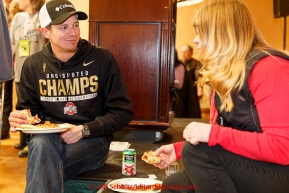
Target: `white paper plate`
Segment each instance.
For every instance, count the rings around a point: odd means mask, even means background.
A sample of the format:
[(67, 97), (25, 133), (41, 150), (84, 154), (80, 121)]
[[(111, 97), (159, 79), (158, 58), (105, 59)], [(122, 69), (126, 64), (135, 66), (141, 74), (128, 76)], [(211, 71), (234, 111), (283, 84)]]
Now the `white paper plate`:
[[(37, 126), (33, 125), (26, 124), (24, 125), (28, 128), (16, 128), (16, 130), (21, 131), (24, 133), (34, 134), (41, 133), (59, 133), (65, 131), (71, 127), (73, 125), (69, 124), (65, 123), (66, 124), (56, 124), (60, 126), (60, 128), (38, 128)], [(30, 126), (30, 128), (27, 127)]]
[[(136, 188), (137, 186), (146, 187), (152, 187), (150, 186), (157, 184), (155, 183), (162, 184), (162, 181), (148, 178), (124, 178), (120, 179), (114, 180), (108, 183), (107, 188), (111, 189), (111, 190), (119, 192), (132, 193), (154, 193), (162, 191), (160, 190), (162, 189), (154, 190), (150, 190), (152, 191), (146, 190), (133, 190), (135, 186)], [(125, 188), (126, 187), (128, 188)]]

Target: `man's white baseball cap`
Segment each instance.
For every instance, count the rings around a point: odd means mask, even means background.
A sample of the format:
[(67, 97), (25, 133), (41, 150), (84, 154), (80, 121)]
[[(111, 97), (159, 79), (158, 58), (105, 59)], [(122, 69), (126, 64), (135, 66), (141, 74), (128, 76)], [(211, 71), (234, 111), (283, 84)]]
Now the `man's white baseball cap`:
[(67, 18), (74, 14), (77, 14), (78, 18), (78, 20), (86, 20), (88, 17), (86, 13), (81, 11), (77, 11), (71, 2), (67, 0), (48, 0), (42, 7), (40, 10), (39, 15), (39, 19), (41, 27), (41, 28), (45, 28), (49, 25), (55, 25), (63, 23)]

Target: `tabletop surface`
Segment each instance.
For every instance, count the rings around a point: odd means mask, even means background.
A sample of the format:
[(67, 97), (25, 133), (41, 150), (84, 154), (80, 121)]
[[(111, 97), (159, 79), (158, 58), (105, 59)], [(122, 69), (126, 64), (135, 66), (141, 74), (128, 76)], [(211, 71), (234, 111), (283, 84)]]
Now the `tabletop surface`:
[[(154, 174), (157, 178), (155, 179), (163, 181), (166, 176), (165, 171), (147, 163), (140, 159), (145, 151), (152, 150), (154, 151), (162, 145), (176, 142), (183, 141), (182, 132), (186, 125), (193, 121), (208, 122), (208, 120), (194, 119), (186, 119), (176, 118), (173, 122), (172, 126), (168, 128), (164, 134), (163, 140), (157, 143), (134, 143), (132, 142), (129, 148), (131, 149), (135, 149), (136, 153), (136, 176), (126, 176), (122, 175), (122, 151), (109, 151), (108, 157), (106, 162), (104, 166), (96, 170), (90, 171), (85, 172), (79, 175), (74, 179), (79, 180), (90, 180), (94, 181), (97, 180), (102, 181), (113, 180), (123, 178), (148, 178), (150, 174)], [(107, 188), (103, 188), (98, 192), (109, 193), (114, 192)], [(179, 168), (182, 169), (183, 167), (181, 160), (179, 160)]]

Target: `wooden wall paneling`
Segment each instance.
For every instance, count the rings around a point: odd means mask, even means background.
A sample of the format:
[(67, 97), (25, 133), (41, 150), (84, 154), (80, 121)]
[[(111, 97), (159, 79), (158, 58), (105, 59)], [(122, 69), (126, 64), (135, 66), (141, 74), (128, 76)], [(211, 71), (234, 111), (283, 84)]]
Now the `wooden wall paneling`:
[(168, 91), (169, 91), (171, 83), (170, 82), (171, 77), (170, 76), (170, 58), (171, 54), (169, 34), (168, 23), (162, 23), (162, 30), (161, 35), (162, 33), (161, 40), (161, 64), (160, 89), (159, 87), (160, 96), (159, 111), (158, 121), (161, 122), (167, 122), (169, 117), (168, 116), (170, 105), (170, 96)]
[(165, 129), (170, 126), (172, 119), (169, 114), (170, 106), (170, 97), (169, 90), (172, 80), (172, 55), (174, 48), (172, 24), (172, 13), (174, 12), (171, 8), (173, 4), (170, 0), (161, 0), (157, 1), (151, 0), (144, 1), (126, 0), (119, 1), (109, 0), (90, 0), (89, 25), (89, 40), (99, 46), (104, 47), (111, 51), (118, 62), (133, 103), (134, 118), (129, 125), (134, 128), (159, 129)]
[(98, 45), (98, 42), (96, 40), (97, 33), (96, 33), (98, 29), (97, 27), (97, 23), (95, 22), (89, 22), (89, 41), (94, 44), (97, 45)]
[(143, 1), (137, 0), (90, 0), (89, 13), (89, 21), (122, 21), (133, 22), (131, 21), (138, 22), (168, 22), (168, 18), (170, 17), (171, 13), (172, 2), (169, 0), (147, 0)]
[(160, 52), (160, 46), (158, 41), (160, 34), (160, 24), (138, 23), (99, 23), (98, 38), (99, 45), (109, 49), (114, 55), (118, 62), (131, 97), (132, 101), (134, 101), (133, 106), (134, 114), (134, 120), (140, 120), (157, 121), (157, 116), (158, 93), (158, 86), (160, 78), (160, 58), (159, 60)]

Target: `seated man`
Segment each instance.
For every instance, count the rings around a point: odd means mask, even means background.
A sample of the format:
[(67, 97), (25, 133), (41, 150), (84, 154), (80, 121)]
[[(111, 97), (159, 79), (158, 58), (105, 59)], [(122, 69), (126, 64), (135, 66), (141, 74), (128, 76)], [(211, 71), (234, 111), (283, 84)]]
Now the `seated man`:
[(12, 112), (9, 118), (11, 127), (10, 131), (14, 133), (21, 124), (27, 124), (26, 117), (18, 110), (29, 109), (33, 115), (38, 115), (42, 122), (47, 121), (55, 123), (69, 123), (74, 125), (62, 134), (34, 134), (29, 144), (29, 150), (27, 172), (26, 193), (64, 192), (64, 182), (69, 179), (85, 171), (96, 169), (102, 166), (106, 160), (110, 144), (113, 138), (113, 133), (125, 127), (131, 120), (133, 116), (131, 101), (119, 68), (114, 56), (107, 50), (95, 46), (80, 37), (79, 20), (87, 20), (87, 13), (76, 11), (73, 5), (68, 0), (48, 0), (39, 12), (39, 17), (42, 33), (49, 41), (41, 51), (27, 58), (23, 65), (19, 87), (20, 97), (17, 104), (17, 111)]

